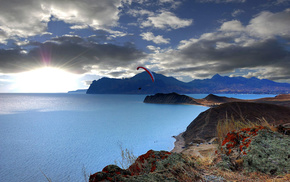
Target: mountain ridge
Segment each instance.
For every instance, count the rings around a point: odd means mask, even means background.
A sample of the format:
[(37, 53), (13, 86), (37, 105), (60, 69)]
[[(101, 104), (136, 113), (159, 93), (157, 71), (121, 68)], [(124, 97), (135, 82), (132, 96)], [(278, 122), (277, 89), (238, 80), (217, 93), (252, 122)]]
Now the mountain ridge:
[(277, 94), (290, 93), (290, 83), (280, 83), (265, 79), (259, 79), (254, 77), (250, 78), (238, 77), (233, 77), (223, 76), (216, 74), (210, 79), (202, 79), (193, 80), (189, 82), (183, 82), (173, 77), (168, 77), (157, 73), (153, 73), (155, 77), (155, 82), (152, 82), (149, 76), (146, 72), (142, 72), (130, 78), (121, 79), (111, 78), (104, 77), (98, 80), (94, 80), (88, 89), (86, 93), (89, 94), (147, 94), (166, 93), (170, 93), (174, 92), (187, 94), (210, 93), (234, 93), (243, 94), (247, 93), (260, 94)]

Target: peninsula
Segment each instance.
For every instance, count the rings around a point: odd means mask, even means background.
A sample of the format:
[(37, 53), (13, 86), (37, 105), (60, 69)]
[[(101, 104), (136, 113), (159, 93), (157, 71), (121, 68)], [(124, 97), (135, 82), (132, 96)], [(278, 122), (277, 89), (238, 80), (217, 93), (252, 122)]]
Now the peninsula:
[(290, 107), (290, 94), (281, 94), (274, 97), (271, 97), (256, 99), (247, 100), (243, 99), (239, 99), (230, 97), (218, 96), (213, 94), (209, 94), (209, 95), (202, 99), (197, 99), (186, 95), (182, 95), (174, 92), (172, 93), (165, 94), (161, 93), (158, 93), (154, 95), (145, 96), (144, 103), (166, 104), (187, 104), (200, 105), (209, 107), (213, 107), (217, 106), (221, 104), (232, 102), (242, 102), (259, 103), (272, 104), (285, 106)]

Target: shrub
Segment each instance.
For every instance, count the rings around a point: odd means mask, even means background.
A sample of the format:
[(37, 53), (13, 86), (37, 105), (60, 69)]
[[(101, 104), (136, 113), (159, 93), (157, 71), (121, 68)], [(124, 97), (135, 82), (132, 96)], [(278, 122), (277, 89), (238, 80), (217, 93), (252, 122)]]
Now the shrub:
[(261, 130), (257, 136), (255, 136), (248, 149), (247, 155), (243, 157), (244, 161), (244, 166), (247, 171), (258, 171), (269, 174), (274, 175), (284, 173), (290, 173), (290, 138), (281, 134), (276, 132), (270, 131)]

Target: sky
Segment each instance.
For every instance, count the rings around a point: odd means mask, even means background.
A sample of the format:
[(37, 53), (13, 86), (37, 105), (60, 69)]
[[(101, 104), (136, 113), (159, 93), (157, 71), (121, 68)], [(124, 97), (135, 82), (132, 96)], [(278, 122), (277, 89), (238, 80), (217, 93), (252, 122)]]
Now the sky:
[(174, 77), (185, 82), (195, 79), (201, 79), (210, 78), (217, 73), (226, 76), (256, 77), (260, 79), (268, 79), (278, 82), (290, 83), (290, 0), (81, 0), (0, 0), (0, 92), (65, 92), (72, 90), (88, 88), (92, 80), (97, 80), (103, 77), (118, 78), (129, 78), (141, 72), (135, 69), (139, 66), (145, 66), (154, 72)]

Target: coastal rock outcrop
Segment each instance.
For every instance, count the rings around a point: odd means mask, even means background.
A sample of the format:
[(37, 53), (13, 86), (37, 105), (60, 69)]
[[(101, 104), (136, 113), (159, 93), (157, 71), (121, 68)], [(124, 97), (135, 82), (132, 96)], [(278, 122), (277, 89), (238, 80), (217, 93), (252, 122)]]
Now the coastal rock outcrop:
[(153, 181), (166, 181), (170, 182), (187, 181), (196, 181), (201, 178), (195, 169), (194, 164), (190, 159), (185, 156), (181, 154), (176, 153), (172, 153), (165, 151), (156, 151), (150, 150), (145, 154), (139, 156), (133, 164), (127, 169), (122, 169), (117, 166), (113, 165), (106, 166), (102, 171), (103, 172), (98, 172), (90, 176), (89, 182), (105, 181), (109, 181), (113, 182), (118, 181), (138, 182), (142, 181), (146, 182)]
[(224, 121), (228, 119), (233, 120), (259, 122), (262, 120), (266, 120), (269, 124), (280, 125), (278, 124), (290, 123), (290, 108), (282, 106), (271, 104), (260, 103), (242, 102), (232, 102), (228, 103), (222, 104), (216, 107), (211, 108), (199, 114), (190, 124), (182, 135), (184, 139), (186, 144), (195, 143), (200, 143), (208, 141), (216, 136), (216, 129), (218, 121)]

